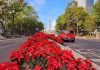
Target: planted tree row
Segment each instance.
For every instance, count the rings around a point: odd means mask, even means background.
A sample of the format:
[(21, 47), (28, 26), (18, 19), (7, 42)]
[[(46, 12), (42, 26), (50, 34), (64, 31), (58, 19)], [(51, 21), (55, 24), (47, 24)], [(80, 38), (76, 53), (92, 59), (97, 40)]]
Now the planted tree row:
[(0, 9), (1, 7), (0, 16), (0, 24), (1, 28), (3, 31), (3, 35), (6, 36), (7, 34), (8, 33), (12, 35), (17, 35), (15, 34), (21, 35), (19, 34), (23, 35), (27, 35), (27, 34), (29, 35), (34, 33), (43, 29), (43, 23), (39, 21), (38, 20), (38, 14), (37, 16), (36, 12), (32, 6), (27, 5), (24, 1), (25, 0), (17, 0), (15, 1), (13, 0), (10, 2), (9, 3), (4, 0), (0, 0)]

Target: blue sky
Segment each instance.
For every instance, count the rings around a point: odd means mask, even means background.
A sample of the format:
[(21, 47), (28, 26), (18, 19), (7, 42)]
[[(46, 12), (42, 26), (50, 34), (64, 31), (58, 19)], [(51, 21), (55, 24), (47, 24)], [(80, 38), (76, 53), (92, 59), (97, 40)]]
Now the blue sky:
[[(52, 22), (57, 19), (57, 17), (63, 13), (68, 4), (71, 0), (25, 0), (25, 2), (26, 2), (30, 5), (32, 5), (37, 13), (38, 17), (39, 15), (39, 20), (43, 22), (45, 26), (46, 29), (48, 26), (48, 16), (50, 16), (51, 26), (52, 24)], [(97, 0), (95, 0), (95, 1), (96, 1)]]
[(33, 6), (39, 17), (39, 20), (43, 22), (45, 26), (45, 28), (47, 28), (48, 20), (48, 16), (50, 16), (50, 20), (52, 25), (52, 21), (56, 20), (59, 15), (63, 13), (68, 4), (71, 0), (25, 0), (28, 4)]

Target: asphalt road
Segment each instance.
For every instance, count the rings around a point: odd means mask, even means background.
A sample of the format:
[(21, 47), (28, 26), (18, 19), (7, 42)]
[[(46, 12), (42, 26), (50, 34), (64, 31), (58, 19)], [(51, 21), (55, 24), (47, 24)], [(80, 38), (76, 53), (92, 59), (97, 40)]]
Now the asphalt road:
[(65, 42), (66, 47), (70, 47), (70, 48), (84, 56), (89, 59), (93, 62), (99, 65), (100, 67), (100, 40), (86, 39), (76, 39), (75, 43)]
[(24, 41), (26, 41), (27, 38), (18, 38), (14, 39), (10, 39), (0, 40), (0, 62), (5, 61), (9, 61), (9, 53), (12, 51), (17, 49), (19, 45), (20, 46)]

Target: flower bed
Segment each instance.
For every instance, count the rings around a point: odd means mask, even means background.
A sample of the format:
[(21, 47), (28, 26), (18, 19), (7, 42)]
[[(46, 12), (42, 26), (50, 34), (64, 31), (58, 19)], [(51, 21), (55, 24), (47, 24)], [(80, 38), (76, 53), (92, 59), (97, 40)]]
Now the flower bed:
[(47, 37), (61, 44), (65, 44), (64, 43), (57, 35), (57, 37), (53, 34), (48, 34)]
[(97, 69), (93, 68), (91, 63), (88, 59), (82, 60), (81, 58), (75, 59), (73, 53), (72, 55), (72, 51), (70, 50), (61, 50), (57, 44), (58, 43), (51, 41), (47, 39), (50, 38), (56, 41), (61, 43), (61, 41), (57, 41), (60, 39), (56, 39), (58, 38), (53, 36), (55, 35), (48, 35), (41, 32), (39, 32), (35, 34), (25, 42), (16, 50), (14, 50), (14, 51), (10, 53), (9, 57), (10, 57), (11, 62), (4, 62), (0, 63), (0, 70), (95, 70)]

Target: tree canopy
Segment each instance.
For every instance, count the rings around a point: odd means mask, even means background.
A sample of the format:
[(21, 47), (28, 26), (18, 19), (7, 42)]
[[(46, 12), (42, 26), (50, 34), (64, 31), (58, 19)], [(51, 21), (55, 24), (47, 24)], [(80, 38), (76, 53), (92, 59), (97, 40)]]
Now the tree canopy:
[(28, 34), (29, 35), (35, 33), (36, 31), (40, 31), (40, 30), (44, 29), (43, 23), (38, 20), (39, 17), (38, 16), (36, 12), (32, 6), (27, 5), (24, 1), (25, 0), (15, 0), (17, 1), (12, 0), (9, 4), (3, 0), (0, 0), (0, 5), (1, 9), (0, 14), (0, 24), (3, 29), (5, 34), (9, 32), (9, 33), (14, 34), (24, 34), (24, 35)]
[(100, 29), (100, 0), (99, 0), (94, 4), (93, 9), (93, 13), (96, 17), (96, 25), (97, 29)]
[(85, 21), (86, 16), (88, 16), (88, 12), (83, 8), (82, 7), (78, 7), (77, 2), (75, 1), (73, 1), (70, 3), (69, 4), (65, 10), (64, 14), (59, 16), (57, 19), (56, 30), (61, 29), (61, 28), (64, 29), (75, 30), (73, 31), (77, 32), (77, 25), (80, 26), (82, 26), (84, 21)]

